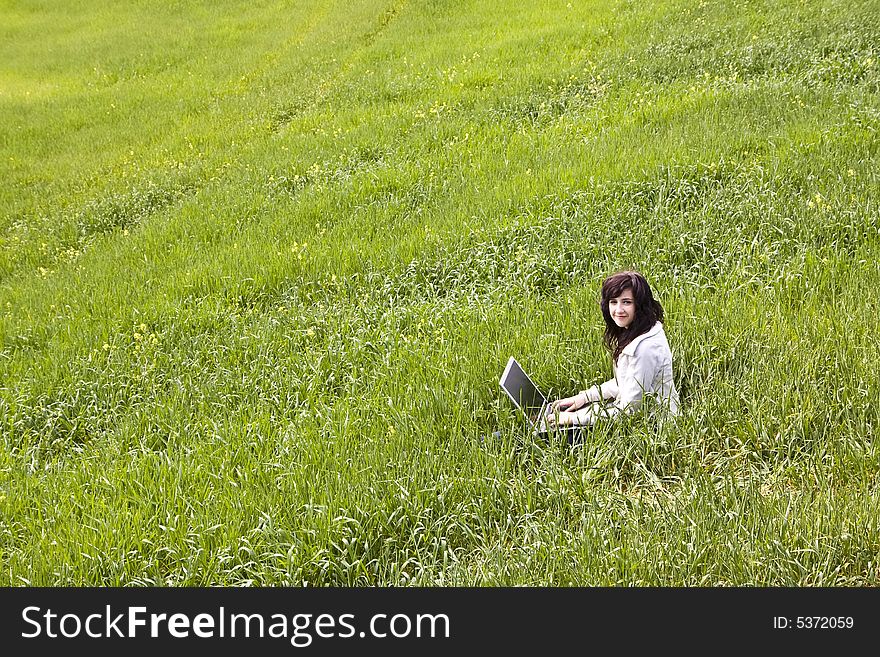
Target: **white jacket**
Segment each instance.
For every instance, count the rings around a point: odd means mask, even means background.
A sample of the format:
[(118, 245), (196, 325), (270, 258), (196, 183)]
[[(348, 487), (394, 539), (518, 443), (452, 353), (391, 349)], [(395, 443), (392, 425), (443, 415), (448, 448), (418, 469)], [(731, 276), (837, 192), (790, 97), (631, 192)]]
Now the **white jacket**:
[[(673, 415), (678, 415), (679, 397), (673, 381), (672, 354), (661, 323), (657, 322), (650, 330), (636, 338), (623, 349), (614, 368), (614, 378), (580, 393), (585, 395), (588, 405), (576, 412), (577, 423), (581, 425), (592, 425), (598, 418), (613, 417), (621, 413), (633, 413), (639, 408), (645, 395), (653, 395), (660, 406)], [(611, 404), (605, 405), (598, 403), (603, 400), (614, 400)]]

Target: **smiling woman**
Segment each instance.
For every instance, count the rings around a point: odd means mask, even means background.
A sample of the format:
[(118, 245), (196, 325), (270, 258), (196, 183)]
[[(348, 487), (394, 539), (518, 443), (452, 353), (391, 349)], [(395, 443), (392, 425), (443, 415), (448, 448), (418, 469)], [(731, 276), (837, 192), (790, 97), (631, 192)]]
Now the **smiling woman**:
[(563, 426), (591, 425), (601, 418), (611, 418), (623, 413), (632, 413), (639, 409), (646, 395), (653, 396), (671, 415), (677, 415), (679, 400), (673, 379), (671, 351), (662, 324), (664, 313), (661, 305), (654, 297), (647, 281), (640, 273), (625, 271), (610, 276), (603, 283), (601, 293), (601, 307), (606, 326), (604, 338), (605, 345), (612, 354), (614, 378), (581, 392), (574, 396), (558, 400), (549, 405), (548, 423)]

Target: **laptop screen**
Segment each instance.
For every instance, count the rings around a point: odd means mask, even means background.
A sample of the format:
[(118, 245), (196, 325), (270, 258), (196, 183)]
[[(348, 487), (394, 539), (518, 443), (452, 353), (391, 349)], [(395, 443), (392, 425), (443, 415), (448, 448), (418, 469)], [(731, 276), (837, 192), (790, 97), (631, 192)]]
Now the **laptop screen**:
[(516, 405), (522, 409), (530, 419), (536, 420), (536, 416), (541, 410), (546, 401), (544, 396), (522, 369), (515, 358), (511, 357), (508, 362), (500, 381), (500, 385), (507, 393)]

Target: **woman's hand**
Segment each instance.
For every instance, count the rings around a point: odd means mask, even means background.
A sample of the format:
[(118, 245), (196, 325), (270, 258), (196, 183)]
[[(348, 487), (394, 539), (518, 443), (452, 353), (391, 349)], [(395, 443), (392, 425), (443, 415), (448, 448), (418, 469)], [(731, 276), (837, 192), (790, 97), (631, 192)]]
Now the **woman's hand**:
[(570, 411), (574, 411), (579, 409), (586, 405), (588, 401), (584, 393), (578, 393), (578, 394), (570, 397), (554, 401), (549, 404), (547, 410), (547, 416), (554, 415), (559, 412)]
[(572, 412), (563, 411), (556, 413), (548, 414), (546, 420), (546, 425), (552, 428), (558, 426), (560, 427), (573, 426), (578, 424), (576, 413)]
[(587, 404), (586, 394), (580, 393), (574, 396), (554, 401), (548, 405), (545, 420), (549, 427), (559, 426), (571, 426), (577, 424), (577, 418), (574, 412)]

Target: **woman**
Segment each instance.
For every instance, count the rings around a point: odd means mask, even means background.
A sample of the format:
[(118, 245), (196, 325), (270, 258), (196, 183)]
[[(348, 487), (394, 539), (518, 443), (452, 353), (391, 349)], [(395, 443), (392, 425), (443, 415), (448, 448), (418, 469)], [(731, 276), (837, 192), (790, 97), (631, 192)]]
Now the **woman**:
[(608, 277), (603, 283), (601, 291), (601, 307), (606, 327), (603, 341), (612, 355), (614, 378), (568, 398), (557, 400), (548, 406), (547, 425), (562, 427), (592, 425), (600, 418), (635, 412), (641, 405), (645, 395), (652, 395), (671, 415), (677, 415), (679, 400), (673, 379), (671, 351), (662, 324), (664, 313), (661, 304), (654, 299), (648, 281), (636, 272), (624, 271)]

